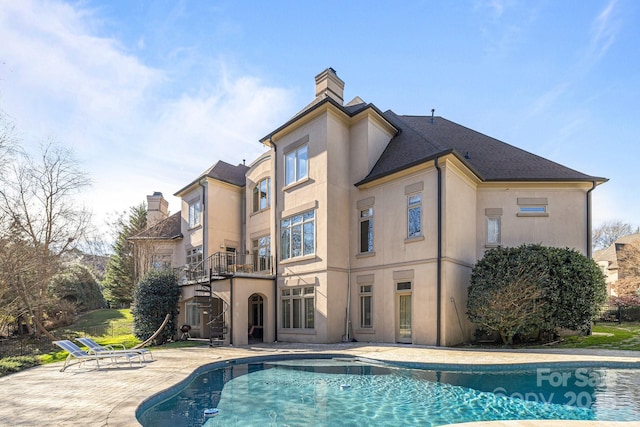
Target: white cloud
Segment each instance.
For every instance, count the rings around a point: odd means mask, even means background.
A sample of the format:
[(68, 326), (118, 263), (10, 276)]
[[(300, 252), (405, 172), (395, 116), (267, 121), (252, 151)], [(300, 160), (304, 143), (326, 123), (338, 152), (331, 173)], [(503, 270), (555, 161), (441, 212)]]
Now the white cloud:
[[(286, 118), (290, 93), (286, 90), (266, 85), (257, 77), (229, 73), (222, 60), (202, 57), (201, 62), (218, 64), (208, 76), (188, 75), (182, 63), (171, 69), (160, 69), (146, 64), (115, 39), (98, 35), (102, 20), (97, 13), (80, 6), (51, 1), (20, 0), (0, 0), (0, 106), (15, 122), (16, 126), (24, 135), (24, 144), (33, 146), (51, 136), (74, 150), (96, 184), (84, 198), (97, 216), (97, 225), (101, 226), (107, 214), (125, 209), (140, 202), (153, 191), (162, 191), (169, 196), (219, 159), (238, 164), (244, 157), (249, 162), (263, 150), (257, 140)], [(145, 38), (138, 38), (130, 50), (136, 52), (145, 48)], [(180, 208), (175, 203), (170, 207), (174, 211)], [(163, 93), (175, 94), (165, 99)]]
[(592, 60), (596, 61), (602, 58), (615, 41), (620, 28), (620, 22), (617, 18), (617, 0), (610, 0), (609, 2), (593, 21), (591, 31), (591, 36), (587, 56)]

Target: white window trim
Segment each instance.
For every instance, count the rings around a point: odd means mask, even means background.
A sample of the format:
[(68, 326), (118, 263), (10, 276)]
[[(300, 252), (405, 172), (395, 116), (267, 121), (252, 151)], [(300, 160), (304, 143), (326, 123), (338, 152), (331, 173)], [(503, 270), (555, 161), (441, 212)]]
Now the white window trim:
[[(409, 194), (406, 199), (407, 203), (406, 217), (407, 219), (407, 234), (406, 241), (414, 241), (421, 238), (424, 238), (423, 231), (423, 204), (422, 202), (423, 198), (421, 192), (416, 192), (418, 193)], [(410, 210), (420, 208), (420, 215), (419, 219), (420, 225), (420, 230), (418, 234), (414, 235), (409, 235), (410, 219)], [(420, 198), (419, 202), (411, 204), (410, 199), (417, 196), (421, 197)]]
[[(375, 212), (373, 206), (371, 206), (366, 208), (358, 210), (358, 255), (363, 256), (375, 254), (375, 220), (374, 222)], [(370, 242), (369, 240), (369, 236), (367, 236), (368, 242), (371, 248), (370, 250), (362, 251), (362, 222), (369, 222), (369, 227), (371, 231)], [(363, 212), (370, 212), (370, 215), (363, 217)]]
[[(284, 179), (283, 181), (285, 185), (283, 190), (285, 190), (309, 180), (309, 145), (305, 142), (289, 149), (284, 155)], [(306, 175), (298, 177), (299, 161), (299, 156), (298, 152), (305, 147), (306, 149), (306, 163), (307, 161)], [(295, 166), (293, 181), (287, 183), (287, 157), (293, 153), (295, 156), (294, 166)]]
[[(192, 200), (188, 203), (187, 221), (188, 227), (190, 230), (197, 227), (202, 224), (202, 204), (200, 198)], [(196, 217), (195, 213), (192, 217), (192, 206), (195, 212), (195, 206), (198, 205), (198, 213)]]
[[(297, 261), (316, 257), (317, 247), (317, 217), (315, 209), (312, 209), (282, 218), (280, 221), (279, 233), (280, 257), (281, 264), (282, 263)], [(284, 253), (282, 249), (282, 232), (283, 228), (282, 221), (290, 220), (297, 215), (303, 216), (303, 219), (300, 224), (302, 229), (301, 232), (301, 255), (295, 256), (292, 255), (291, 238), (291, 233), (289, 233), (290, 244), (289, 247), (289, 257), (283, 259)], [(310, 253), (304, 253), (304, 224), (313, 222), (313, 251)], [(313, 212), (313, 219), (305, 221), (304, 219), (304, 215), (310, 212)], [(287, 228), (291, 231), (291, 223)]]
[[(279, 288), (279, 298), (281, 317), (284, 312), (283, 303), (284, 299), (291, 301), (289, 309), (289, 318), (290, 326), (285, 328), (282, 316), (279, 320), (280, 330), (291, 333), (306, 333), (303, 331), (315, 331), (316, 329), (317, 314), (316, 303), (316, 290), (315, 286), (301, 286), (285, 287)], [(301, 321), (304, 326), (297, 328), (293, 326), (294, 315), (293, 300), (299, 299), (301, 302)], [(313, 300), (313, 328), (306, 327), (306, 306), (305, 301), (309, 299)], [(293, 295), (294, 290), (300, 289), (300, 295)], [(306, 293), (304, 292), (309, 289), (313, 289), (312, 293)], [(284, 291), (288, 291), (289, 295), (284, 295)]]

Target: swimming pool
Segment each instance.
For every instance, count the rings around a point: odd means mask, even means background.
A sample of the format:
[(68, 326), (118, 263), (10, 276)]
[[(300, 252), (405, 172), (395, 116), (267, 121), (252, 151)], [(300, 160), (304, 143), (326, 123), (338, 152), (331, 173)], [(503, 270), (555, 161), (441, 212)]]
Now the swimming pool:
[[(365, 425), (388, 426), (409, 425), (434, 426), (481, 420), (557, 419), (640, 421), (640, 382), (640, 369), (622, 369), (627, 365), (611, 363), (595, 365), (591, 363), (474, 366), (411, 364), (399, 365), (366, 360), (340, 357), (311, 359), (307, 356), (294, 358), (268, 357), (214, 364), (199, 368), (190, 378), (175, 387), (151, 398), (139, 407), (136, 415), (142, 426), (337, 426), (360, 426)], [(217, 416), (205, 416), (206, 409), (217, 409)]]

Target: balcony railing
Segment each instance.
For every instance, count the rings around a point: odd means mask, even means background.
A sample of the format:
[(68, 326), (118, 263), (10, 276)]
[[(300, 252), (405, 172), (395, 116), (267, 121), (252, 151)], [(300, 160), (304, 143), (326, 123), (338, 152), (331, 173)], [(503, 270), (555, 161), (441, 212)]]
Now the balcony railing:
[(252, 254), (240, 254), (233, 252), (217, 252), (206, 259), (194, 265), (187, 265), (181, 268), (175, 269), (182, 283), (205, 282), (212, 278), (232, 277), (238, 275), (253, 275), (268, 276), (273, 275), (273, 268), (272, 257), (268, 256), (261, 256), (256, 253)]

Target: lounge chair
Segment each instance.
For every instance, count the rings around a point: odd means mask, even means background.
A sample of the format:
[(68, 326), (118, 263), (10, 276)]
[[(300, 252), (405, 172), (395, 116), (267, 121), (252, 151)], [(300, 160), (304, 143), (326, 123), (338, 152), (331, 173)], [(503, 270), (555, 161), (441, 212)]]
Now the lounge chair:
[(69, 340), (60, 340), (52, 342), (69, 353), (61, 370), (62, 373), (69, 365), (69, 362), (74, 358), (79, 360), (79, 365), (81, 365), (84, 361), (89, 360), (95, 361), (98, 369), (100, 368), (99, 362), (100, 360), (110, 358), (117, 366), (117, 358), (124, 357), (129, 361), (130, 366), (132, 366), (131, 359), (135, 357), (140, 358), (140, 354), (132, 353), (125, 354), (125, 353), (118, 354), (102, 353), (90, 353), (85, 351)]
[(101, 354), (109, 354), (120, 355), (126, 353), (132, 353), (137, 354), (142, 357), (144, 361), (147, 354), (153, 361), (153, 356), (150, 350), (146, 349), (127, 349), (123, 344), (119, 344), (122, 346), (122, 350), (113, 348), (111, 345), (103, 346), (97, 343), (90, 338), (85, 337), (83, 338), (77, 338), (76, 340), (88, 348), (90, 353)]

